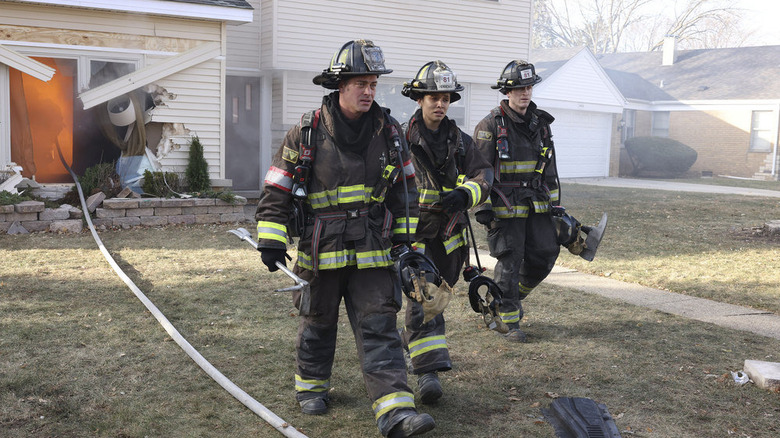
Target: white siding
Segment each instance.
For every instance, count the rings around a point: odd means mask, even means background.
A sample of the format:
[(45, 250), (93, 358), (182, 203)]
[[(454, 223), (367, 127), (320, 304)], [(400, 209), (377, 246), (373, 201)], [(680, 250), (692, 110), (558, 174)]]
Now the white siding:
[[(480, 84), (480, 87), (472, 87), (470, 99), (470, 113), (468, 130), (463, 130), (472, 135), (475, 127), (484, 117), (488, 115), (491, 110), (498, 105), (500, 100), (505, 97), (496, 90), (491, 89), (487, 86)], [(496, 74), (496, 79), (499, 75), (500, 72)]]
[(534, 87), (534, 97), (544, 102), (549, 106), (577, 109), (592, 110), (620, 113), (625, 104), (625, 100), (591, 54), (586, 50), (582, 50), (563, 66)]
[(359, 38), (371, 39), (382, 48), (386, 58), (386, 66), (394, 70), (392, 75), (405, 79), (414, 75), (421, 65), (433, 59), (442, 59), (466, 82), (485, 82), (489, 78), (496, 76), (508, 61), (518, 57), (527, 59), (529, 52), (531, 0), (429, 0), (425, 1), (415, 0), (269, 0), (264, 2), (265, 7), (275, 9), (275, 21), (263, 25), (274, 25), (273, 41), (263, 39), (264, 52), (272, 47), (275, 51), (269, 68), (310, 71), (314, 68), (324, 68), (335, 51), (347, 40)]
[[(183, 123), (192, 134), (198, 136), (204, 149), (204, 155), (209, 165), (210, 178), (222, 178), (221, 145), (223, 144), (221, 123), (223, 118), (222, 105), (223, 100), (220, 75), (223, 61), (211, 60), (165, 78), (155, 83), (174, 95), (175, 98), (165, 101), (165, 106), (155, 108), (152, 121), (168, 123)], [(184, 147), (169, 154), (161, 163), (167, 170), (183, 172), (188, 162), (188, 149)]]
[(261, 28), (261, 9), (260, 0), (249, 0), (250, 5), (254, 8), (253, 15), (253, 22), (239, 25), (227, 25), (227, 64), (228, 74), (239, 74), (244, 71), (254, 71), (259, 73), (260, 68)]
[(276, 33), (276, 17), (277, 1), (273, 0), (263, 0), (261, 3), (261, 19), (260, 40), (261, 46), (260, 51), (261, 61), (261, 65), (264, 70), (270, 70), (274, 68), (276, 49), (274, 45), (274, 37)]

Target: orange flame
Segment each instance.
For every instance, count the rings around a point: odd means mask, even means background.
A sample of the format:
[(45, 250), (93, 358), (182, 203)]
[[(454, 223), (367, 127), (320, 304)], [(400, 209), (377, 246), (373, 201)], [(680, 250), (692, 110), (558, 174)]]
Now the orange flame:
[(58, 142), (65, 160), (71, 165), (73, 160), (73, 113), (75, 61), (47, 58), (36, 58), (36, 60), (57, 70), (51, 81), (44, 82), (23, 74), (23, 87), (26, 101), (33, 144), (33, 158), (36, 166), (35, 181), (42, 183), (56, 183), (71, 182), (72, 179), (60, 160), (57, 150)]

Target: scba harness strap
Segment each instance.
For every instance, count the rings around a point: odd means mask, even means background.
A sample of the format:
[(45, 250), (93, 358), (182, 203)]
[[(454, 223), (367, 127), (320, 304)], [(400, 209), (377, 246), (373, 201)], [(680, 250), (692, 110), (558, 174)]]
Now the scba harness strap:
[[(292, 210), (287, 228), (290, 237), (299, 237), (303, 234), (307, 220), (305, 213), (304, 203), (308, 196), (308, 184), (315, 157), (316, 146), (314, 141), (321, 115), (321, 108), (305, 113), (301, 118), (301, 140), (299, 144), (299, 154), (296, 166), (293, 172), (293, 183), (291, 191), (293, 196)], [(385, 126), (383, 130), (388, 133), (388, 139), (395, 147), (388, 150), (389, 164), (382, 171), (382, 176), (372, 192), (371, 197), (372, 202), (383, 203), (388, 189), (396, 182), (403, 168), (400, 157), (400, 139), (397, 129), (389, 121), (385, 111)]]
[(303, 115), (301, 119), (301, 141), (299, 145), (299, 159), (294, 171), (293, 178), (292, 194), (298, 199), (305, 199), (307, 196), (307, 186), (309, 174), (313, 163), (315, 150), (312, 140), (312, 131), (316, 131), (319, 121), (321, 109), (317, 109), (308, 112)]
[[(541, 128), (541, 142), (539, 146), (539, 153), (534, 170), (534, 177), (529, 181), (524, 183), (523, 187), (530, 187), (536, 189), (541, 187), (545, 170), (553, 158), (554, 150), (554, 145), (550, 134), (549, 125), (545, 124), (540, 125), (539, 115), (531, 111), (530, 117), (531, 119), (528, 125), (529, 130), (533, 133)], [(508, 139), (508, 131), (504, 121), (505, 113), (503, 108), (500, 106), (498, 111), (493, 111), (496, 122), (496, 138), (497, 158), (494, 164), (496, 178), (500, 183), (500, 161), (505, 160), (512, 160)]]

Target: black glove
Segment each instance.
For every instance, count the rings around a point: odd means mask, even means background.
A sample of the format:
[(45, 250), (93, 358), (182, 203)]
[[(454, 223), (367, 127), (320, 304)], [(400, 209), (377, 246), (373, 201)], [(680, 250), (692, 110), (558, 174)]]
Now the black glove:
[(454, 212), (465, 210), (467, 206), (468, 198), (468, 194), (462, 190), (457, 190), (457, 189), (449, 192), (444, 195), (441, 201), (442, 206), (444, 211), (448, 213), (456, 213)]
[(492, 210), (482, 210), (475, 213), (475, 217), (478, 223), (483, 224), (481, 225), (489, 226), (492, 220), (494, 219), (495, 215)]
[(262, 262), (269, 268), (269, 272), (273, 272), (279, 269), (276, 265), (277, 261), (281, 263), (286, 266), (285, 258), (287, 254), (286, 249), (274, 248), (257, 248), (261, 252), (261, 256)]

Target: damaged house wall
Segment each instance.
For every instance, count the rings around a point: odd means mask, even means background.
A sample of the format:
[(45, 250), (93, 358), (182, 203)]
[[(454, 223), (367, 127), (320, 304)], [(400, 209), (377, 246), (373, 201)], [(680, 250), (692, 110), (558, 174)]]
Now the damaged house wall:
[[(53, 60), (53, 65), (68, 65), (69, 74), (59, 67), (55, 75), (71, 82), (73, 101), (71, 105), (74, 115), (62, 118), (71, 130), (78, 129), (78, 120), (88, 120), (81, 112), (87, 112), (78, 96), (90, 88), (89, 71), (104, 63), (125, 63), (131, 65), (133, 71), (139, 71), (206, 44), (212, 44), (215, 49), (206, 60), (185, 68), (174, 66), (157, 74), (153, 81), (139, 84), (139, 93), (147, 93), (154, 102), (154, 107), (143, 115), (144, 142), (164, 171), (183, 172), (188, 162), (188, 144), (192, 135), (200, 137), (212, 181), (224, 179), (224, 120), (225, 22), (220, 20), (193, 19), (68, 7), (35, 5), (2, 1), (0, 5), (0, 45), (34, 59)], [(12, 159), (11, 137), (16, 137), (13, 127), (0, 131), (0, 158), (5, 160), (0, 167), (6, 167)], [(100, 150), (90, 150), (91, 161), (98, 162), (118, 153), (104, 148)], [(2, 68), (0, 72), (0, 85), (9, 84), (12, 68)], [(0, 112), (10, 113), (11, 98), (0, 99)], [(91, 143), (73, 133), (73, 151), (79, 151), (79, 143)], [(108, 100), (92, 108), (106, 112)], [(22, 73), (23, 80), (34, 81), (38, 80)], [(15, 155), (29, 154), (30, 150), (22, 150)], [(117, 131), (120, 138), (128, 131)], [(49, 149), (55, 141), (47, 140)]]

